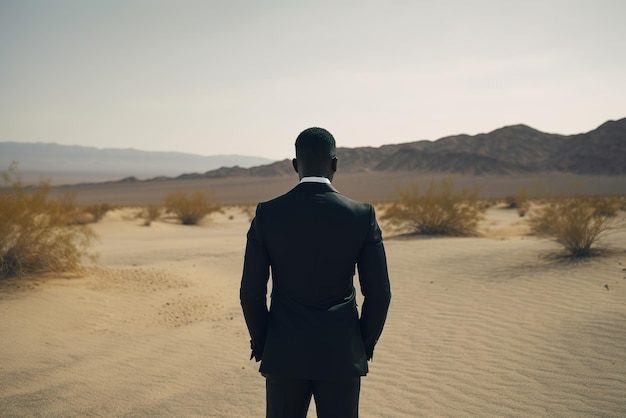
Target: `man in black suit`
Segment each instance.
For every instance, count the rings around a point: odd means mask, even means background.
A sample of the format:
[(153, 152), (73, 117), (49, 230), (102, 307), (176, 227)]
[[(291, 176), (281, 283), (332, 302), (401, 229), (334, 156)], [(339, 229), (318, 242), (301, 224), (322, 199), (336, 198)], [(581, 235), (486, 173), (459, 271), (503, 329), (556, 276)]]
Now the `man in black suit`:
[[(240, 295), (244, 315), (251, 337), (252, 357), (261, 362), (260, 371), (266, 378), (266, 395), (267, 417), (305, 417), (313, 395), (319, 417), (357, 417), (361, 376), (365, 376), (377, 341), (382, 332), (391, 297), (383, 239), (372, 205), (354, 201), (340, 194), (331, 184), (337, 165), (335, 140), (329, 132), (320, 128), (310, 128), (300, 134), (295, 142), (296, 154), (293, 164), (301, 182), (286, 194), (258, 205), (248, 233)], [(353, 283), (356, 265), (363, 299), (360, 318), (357, 308)], [(266, 299), (270, 268), (272, 276), (271, 306), (268, 311)]]

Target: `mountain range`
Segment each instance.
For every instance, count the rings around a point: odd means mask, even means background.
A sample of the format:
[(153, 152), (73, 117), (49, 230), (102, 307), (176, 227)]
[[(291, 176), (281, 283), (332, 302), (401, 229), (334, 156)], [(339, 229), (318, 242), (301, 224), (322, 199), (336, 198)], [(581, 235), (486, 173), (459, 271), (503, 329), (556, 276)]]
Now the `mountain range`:
[[(345, 172), (394, 172), (405, 171), (475, 175), (511, 175), (529, 173), (560, 172), (584, 175), (626, 175), (626, 118), (615, 121), (608, 121), (590, 132), (573, 135), (564, 135), (545, 133), (522, 124), (504, 127), (485, 134), (448, 136), (434, 141), (425, 140), (399, 144), (386, 145), (379, 147), (337, 148), (340, 171)], [(235, 167), (225, 167), (200, 174), (184, 174), (177, 178), (215, 178), (237, 176), (273, 176), (292, 175), (291, 160), (283, 160), (261, 166), (247, 168)]]
[[(448, 173), (466, 175), (511, 175), (556, 172), (584, 175), (602, 175), (617, 176), (626, 174), (626, 118), (615, 121), (607, 121), (592, 131), (574, 135), (564, 135), (545, 133), (522, 124), (504, 127), (485, 134), (448, 136), (434, 141), (426, 140), (375, 147), (337, 148), (339, 168), (342, 173), (384, 172)], [(100, 149), (76, 146), (65, 146), (56, 144), (0, 142), (0, 163), (7, 167), (14, 160), (19, 162), (20, 172), (35, 170), (42, 175), (56, 179), (56, 175), (82, 174), (82, 181), (98, 181), (113, 180), (136, 181), (138, 177), (146, 179), (164, 178), (185, 179), (202, 179), (240, 177), (262, 177), (293, 176), (293, 170), (289, 159), (273, 162), (267, 159), (234, 155), (208, 156), (168, 152), (151, 152), (128, 149)]]
[(225, 155), (203, 156), (189, 153), (140, 151), (135, 149), (103, 149), (81, 146), (70, 146), (51, 143), (32, 143), (0, 142), (0, 171), (6, 170), (13, 161), (17, 162), (21, 174), (42, 176), (54, 180), (58, 185), (59, 179), (97, 181), (115, 180), (126, 177), (149, 178), (160, 176), (177, 176), (185, 172), (203, 172), (225, 166), (251, 167), (269, 163), (274, 160), (259, 157), (236, 155)]

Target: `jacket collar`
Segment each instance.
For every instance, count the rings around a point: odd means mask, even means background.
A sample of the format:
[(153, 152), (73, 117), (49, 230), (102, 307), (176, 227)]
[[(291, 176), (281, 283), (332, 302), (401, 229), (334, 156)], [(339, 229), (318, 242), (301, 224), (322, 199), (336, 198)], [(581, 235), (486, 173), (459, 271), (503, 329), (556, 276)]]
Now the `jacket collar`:
[(329, 179), (325, 177), (311, 176), (306, 176), (308, 177), (303, 177), (300, 181), (300, 183), (324, 183), (330, 185), (331, 183)]
[(333, 192), (340, 193), (331, 183), (321, 182), (301, 182), (295, 186), (294, 190), (308, 191), (309, 192), (316, 193)]

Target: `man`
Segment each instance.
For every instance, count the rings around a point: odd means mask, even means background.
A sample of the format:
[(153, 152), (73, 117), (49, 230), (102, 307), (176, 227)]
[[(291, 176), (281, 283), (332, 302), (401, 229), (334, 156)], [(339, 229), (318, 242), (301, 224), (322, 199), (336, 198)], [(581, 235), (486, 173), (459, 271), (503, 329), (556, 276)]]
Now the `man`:
[[(361, 375), (365, 376), (377, 341), (382, 332), (391, 297), (385, 253), (381, 234), (372, 205), (351, 200), (339, 193), (331, 184), (337, 165), (335, 140), (329, 132), (320, 128), (309, 128), (298, 136), (295, 143), (296, 157), (292, 162), (301, 182), (286, 194), (258, 205), (248, 233), (240, 295), (244, 315), (251, 337), (252, 357), (261, 362), (260, 371), (266, 378), (266, 417), (306, 417), (312, 395), (315, 400), (318, 417), (357, 417)], [(352, 279), (358, 267), (360, 287), (364, 300), (359, 318)], [(267, 309), (266, 297), (270, 268), (272, 276), (271, 308)]]

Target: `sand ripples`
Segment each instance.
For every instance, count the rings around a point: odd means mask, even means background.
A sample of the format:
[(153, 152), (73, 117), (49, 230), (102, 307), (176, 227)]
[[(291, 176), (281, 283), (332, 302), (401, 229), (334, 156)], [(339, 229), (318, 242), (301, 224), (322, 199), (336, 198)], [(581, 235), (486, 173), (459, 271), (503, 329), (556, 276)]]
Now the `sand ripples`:
[[(597, 415), (618, 416), (626, 413), (626, 402), (621, 394), (626, 393), (626, 363), (623, 348), (626, 341), (626, 282), (618, 282), (612, 291), (605, 290), (604, 282), (619, 275), (618, 258), (606, 258), (570, 266), (547, 260), (540, 255), (553, 248), (550, 243), (529, 238), (504, 240), (424, 240), (388, 242), (393, 288), (393, 302), (388, 321), (371, 374), (364, 383), (364, 416), (582, 416)], [(389, 395), (391, 402), (369, 404), (367, 392)]]
[[(388, 322), (362, 387), (361, 417), (431, 417), (626, 416), (626, 253), (615, 250), (595, 259), (573, 264), (547, 255), (558, 249), (553, 243), (529, 237), (507, 235), (497, 238), (392, 239), (386, 240), (393, 296)], [(248, 219), (224, 219), (212, 228), (188, 228), (166, 224), (143, 229), (129, 221), (113, 220), (99, 224), (101, 265), (88, 269), (84, 278), (54, 279), (3, 288), (6, 294), (0, 297), (0, 416), (184, 416), (245, 417), (262, 416), (264, 409), (264, 383), (258, 372), (258, 364), (249, 361), (249, 339), (237, 297)], [(498, 212), (490, 233), (496, 236), (515, 222)], [(626, 233), (617, 234), (607, 242), (615, 248), (625, 248)]]

